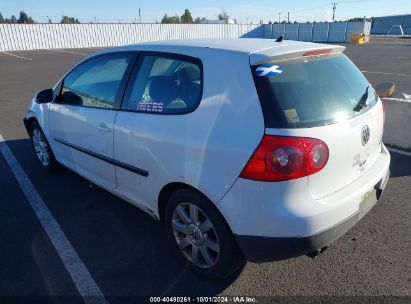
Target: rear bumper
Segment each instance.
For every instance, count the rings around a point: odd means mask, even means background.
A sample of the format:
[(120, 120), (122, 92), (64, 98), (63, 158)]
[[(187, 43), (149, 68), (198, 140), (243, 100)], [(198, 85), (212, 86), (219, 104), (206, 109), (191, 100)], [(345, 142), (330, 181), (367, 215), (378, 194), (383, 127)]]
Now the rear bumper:
[(361, 219), (375, 204), (381, 195), (389, 177), (390, 156), (386, 148), (382, 146), (381, 154), (372, 167), (363, 175), (354, 182), (340, 190), (326, 197), (317, 200), (312, 197), (308, 190), (306, 179), (298, 179), (291, 182), (265, 183), (243, 179), (239, 178), (230, 190), (217, 205), (235, 236), (244, 255), (249, 261), (260, 262), (290, 258), (315, 251), (331, 243), (345, 233)]
[(351, 228), (376, 204), (384, 189), (389, 177), (389, 171), (387, 176), (378, 183), (372, 193), (361, 202), (359, 211), (347, 219), (332, 227), (314, 235), (302, 237), (273, 237), (247, 236), (235, 235), (237, 241), (246, 259), (252, 262), (264, 262), (276, 260), (281, 260), (299, 256), (313, 252), (328, 245), (346, 233)]

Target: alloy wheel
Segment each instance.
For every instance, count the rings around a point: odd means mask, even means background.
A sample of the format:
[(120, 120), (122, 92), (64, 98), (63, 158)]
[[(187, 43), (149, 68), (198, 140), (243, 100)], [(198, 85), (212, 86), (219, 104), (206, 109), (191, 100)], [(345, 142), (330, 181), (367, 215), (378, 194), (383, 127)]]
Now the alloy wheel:
[(220, 255), (220, 243), (216, 231), (212, 222), (200, 208), (193, 204), (189, 203), (181, 203), (174, 209), (172, 220), (172, 228), (178, 247), (187, 258), (195, 265), (202, 268), (211, 268), (217, 263)]
[(46, 140), (44, 136), (40, 130), (36, 128), (36, 129), (33, 130), (32, 139), (33, 145), (37, 156), (40, 161), (44, 166), (48, 166), (50, 162), (49, 156), (49, 152)]

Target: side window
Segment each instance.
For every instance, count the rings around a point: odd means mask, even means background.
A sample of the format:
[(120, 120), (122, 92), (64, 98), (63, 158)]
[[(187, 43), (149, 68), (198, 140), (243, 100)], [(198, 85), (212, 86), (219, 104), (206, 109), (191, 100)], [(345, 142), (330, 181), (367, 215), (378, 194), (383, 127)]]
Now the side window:
[(121, 81), (128, 66), (132, 58), (133, 54), (113, 54), (97, 57), (89, 60), (79, 66), (69, 73), (64, 80), (61, 92), (58, 101), (65, 103), (85, 106), (90, 107), (105, 108), (110, 109), (114, 107)]
[(155, 113), (175, 114), (186, 113), (192, 111), (199, 105), (202, 94), (202, 74), (201, 61), (194, 59), (187, 59), (184, 57), (177, 57), (146, 55), (140, 59), (139, 70), (132, 78), (130, 82), (122, 105), (122, 109), (131, 111)]

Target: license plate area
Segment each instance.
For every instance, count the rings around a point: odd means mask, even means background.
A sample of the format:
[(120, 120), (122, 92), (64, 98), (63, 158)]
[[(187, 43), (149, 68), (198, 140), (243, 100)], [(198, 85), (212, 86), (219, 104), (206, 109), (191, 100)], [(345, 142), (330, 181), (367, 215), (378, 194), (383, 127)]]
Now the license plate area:
[(359, 206), (359, 215), (361, 219), (365, 214), (369, 212), (369, 211), (376, 203), (378, 199), (377, 198), (377, 190), (374, 188), (376, 187), (373, 187), (370, 189), (361, 196), (361, 200)]

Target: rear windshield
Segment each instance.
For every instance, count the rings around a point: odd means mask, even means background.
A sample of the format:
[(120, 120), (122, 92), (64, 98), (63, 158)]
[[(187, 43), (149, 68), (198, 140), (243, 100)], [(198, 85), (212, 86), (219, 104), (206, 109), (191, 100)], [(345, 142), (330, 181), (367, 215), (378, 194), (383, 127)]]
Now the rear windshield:
[(252, 67), (255, 82), (264, 113), (266, 128), (285, 128), (312, 127), (335, 123), (344, 120), (360, 115), (373, 107), (378, 99), (374, 91), (367, 80), (354, 64), (343, 54), (312, 59), (307, 58), (290, 61), (274, 62)]

